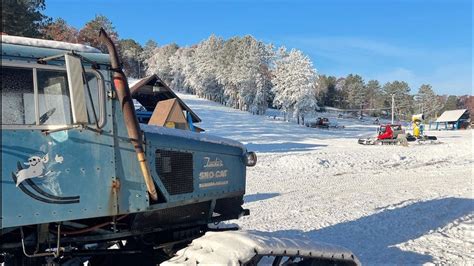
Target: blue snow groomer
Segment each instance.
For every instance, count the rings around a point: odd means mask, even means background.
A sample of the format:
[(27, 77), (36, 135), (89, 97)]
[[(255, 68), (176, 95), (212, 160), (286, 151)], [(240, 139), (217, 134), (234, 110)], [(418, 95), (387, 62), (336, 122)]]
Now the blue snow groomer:
[[(208, 230), (207, 224), (238, 218), (249, 213), (242, 208), (245, 183), (246, 166), (255, 164), (255, 153), (248, 153), (242, 143), (192, 132), (137, 123), (125, 78), (114, 58), (88, 46), (2, 35), (1, 93), (2, 97), (2, 138), (1, 223), (0, 260), (18, 265), (25, 261), (35, 264), (47, 258), (86, 258), (90, 261), (101, 260), (101, 254), (108, 254), (163, 253), (165, 246), (169, 249), (199, 236)], [(118, 243), (120, 248), (113, 251), (107, 248)], [(116, 240), (127, 240), (125, 246)]]

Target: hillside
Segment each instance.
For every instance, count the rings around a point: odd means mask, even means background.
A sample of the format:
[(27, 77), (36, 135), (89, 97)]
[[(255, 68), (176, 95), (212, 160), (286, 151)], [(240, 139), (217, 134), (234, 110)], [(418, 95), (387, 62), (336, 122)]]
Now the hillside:
[(248, 169), (247, 191), (245, 208), (250, 209), (251, 215), (234, 222), (244, 229), (274, 232), (278, 235), (309, 238), (341, 245), (350, 249), (366, 264), (394, 263), (401, 264), (445, 263), (454, 264), (467, 264), (474, 260), (472, 235), (474, 230), (472, 183), (473, 156), (472, 147), (473, 136), (471, 131), (428, 132), (438, 136), (442, 143), (437, 145), (383, 146), (363, 146), (357, 144), (357, 137), (375, 134), (375, 127), (368, 121), (364, 123), (354, 119), (340, 119), (336, 122), (346, 129), (312, 129), (264, 116), (256, 116), (188, 95), (180, 94), (183, 99), (204, 121), (200, 125), (207, 133), (242, 141), (249, 149), (258, 152), (258, 166)]

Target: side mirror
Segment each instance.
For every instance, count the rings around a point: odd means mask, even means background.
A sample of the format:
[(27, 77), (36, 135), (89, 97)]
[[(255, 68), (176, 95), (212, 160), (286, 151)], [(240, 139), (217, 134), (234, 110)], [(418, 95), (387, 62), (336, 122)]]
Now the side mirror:
[(83, 70), (82, 63), (80, 58), (69, 54), (65, 54), (65, 59), (67, 74), (68, 81), (70, 93), (71, 104), (73, 119), (73, 124), (87, 124), (88, 122), (87, 109), (86, 104), (85, 89), (83, 77)]

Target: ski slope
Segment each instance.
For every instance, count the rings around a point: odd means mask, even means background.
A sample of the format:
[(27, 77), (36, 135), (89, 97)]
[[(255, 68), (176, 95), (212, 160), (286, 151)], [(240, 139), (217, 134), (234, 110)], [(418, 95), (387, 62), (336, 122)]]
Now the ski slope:
[(198, 125), (206, 130), (205, 134), (212, 134), (240, 141), (258, 154), (258, 165), (248, 169), (247, 188), (244, 207), (250, 209), (251, 215), (232, 222), (244, 229), (271, 232), (277, 236), (295, 237), (341, 245), (353, 251), (364, 264), (434, 264), (474, 265), (474, 197), (472, 188), (474, 159), (472, 150), (473, 136), (471, 131), (427, 132), (437, 136), (444, 143), (435, 145), (385, 146), (363, 146), (356, 143), (359, 137), (375, 134), (376, 126), (353, 119), (338, 119), (337, 124), (345, 125), (345, 129), (313, 129), (282, 121), (273, 116), (258, 116), (232, 109), (191, 95), (179, 94), (182, 98), (204, 121)]

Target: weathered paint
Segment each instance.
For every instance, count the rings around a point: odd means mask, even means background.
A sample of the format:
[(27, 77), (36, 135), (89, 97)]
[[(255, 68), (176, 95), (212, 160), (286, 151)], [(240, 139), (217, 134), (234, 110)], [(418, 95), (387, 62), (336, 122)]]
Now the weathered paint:
[[(245, 190), (245, 173), (244, 156), (245, 150), (242, 145), (213, 143), (204, 141), (186, 134), (198, 134), (190, 132), (185, 134), (157, 133), (152, 130), (144, 130), (145, 148), (151, 173), (157, 187), (165, 197), (165, 202), (150, 205), (147, 192), (133, 146), (129, 140), (118, 99), (107, 98), (105, 108), (107, 115), (106, 124), (100, 133), (89, 130), (71, 129), (45, 135), (38, 129), (2, 129), (2, 160), (1, 201), (2, 214), (0, 228), (6, 228), (27, 225), (150, 211), (183, 205), (193, 202), (209, 201), (221, 198), (243, 195)], [(193, 153), (193, 162), (194, 192), (186, 194), (169, 195), (155, 170), (155, 149), (166, 149)], [(54, 175), (46, 178), (38, 177), (30, 179), (42, 192), (58, 198), (49, 203), (35, 199), (17, 187), (12, 177), (18, 170), (18, 165), (25, 162), (32, 156), (44, 156), (49, 154), (48, 171), (53, 171)], [(36, 58), (61, 54), (66, 51), (61, 50), (10, 45), (4, 45), (2, 53), (2, 60), (13, 60), (24, 62), (36, 63)], [(100, 68), (104, 78), (106, 91), (114, 90), (111, 80), (111, 74), (105, 66)], [(107, 63), (107, 55), (97, 54), (83, 54), (87, 58), (98, 61), (103, 64)], [(24, 188), (41, 197), (46, 197), (36, 192), (31, 185), (25, 183)], [(62, 164), (53, 159), (58, 153), (62, 158)], [(63, 62), (56, 60), (53, 64), (61, 66)], [(219, 162), (209, 164), (209, 160)], [(69, 201), (59, 200), (67, 197)], [(86, 63), (86, 69), (91, 67)]]

